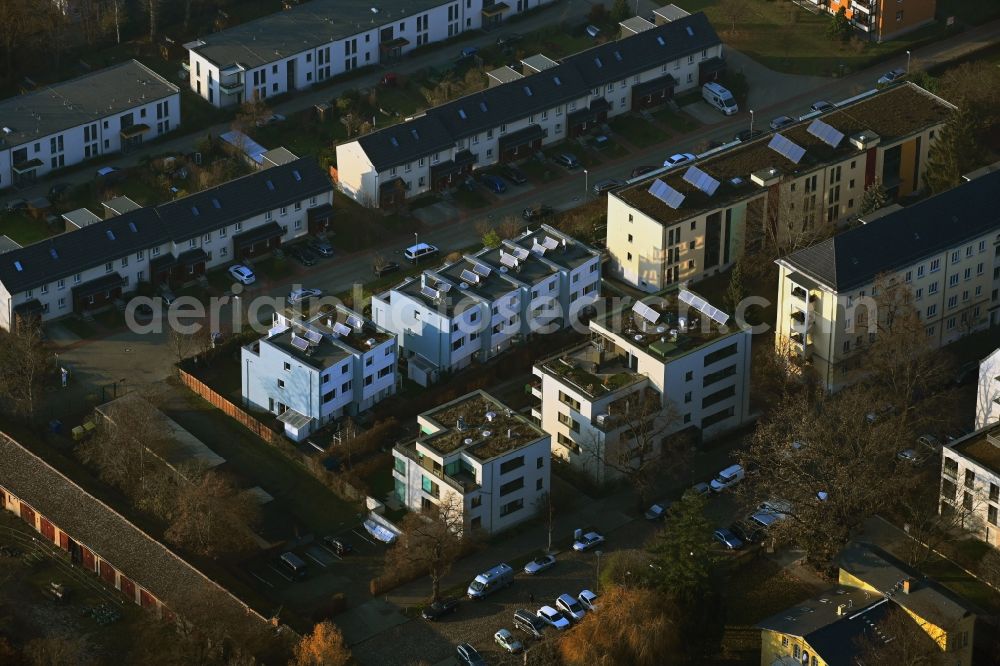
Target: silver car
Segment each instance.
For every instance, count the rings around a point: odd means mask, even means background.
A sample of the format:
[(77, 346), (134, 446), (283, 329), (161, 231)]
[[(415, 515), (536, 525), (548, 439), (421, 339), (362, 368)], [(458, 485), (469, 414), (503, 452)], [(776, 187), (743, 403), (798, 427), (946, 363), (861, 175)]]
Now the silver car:
[(542, 572), (552, 567), (556, 562), (555, 555), (547, 554), (533, 560), (526, 564), (524, 568), (524, 573), (530, 575), (534, 575)]
[(568, 594), (561, 594), (556, 600), (555, 604), (557, 609), (574, 622), (580, 622), (584, 617), (586, 612), (579, 600)]

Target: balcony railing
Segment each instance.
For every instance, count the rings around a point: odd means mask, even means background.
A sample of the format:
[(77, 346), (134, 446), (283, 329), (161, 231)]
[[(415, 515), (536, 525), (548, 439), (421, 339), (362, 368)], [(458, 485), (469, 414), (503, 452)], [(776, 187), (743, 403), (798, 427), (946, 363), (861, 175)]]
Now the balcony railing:
[(219, 85), (220, 91), (226, 94), (233, 95), (241, 93), (244, 91), (244, 83), (240, 81), (230, 82), (225, 83), (220, 81)]
[(429, 459), (420, 457), (414, 449), (414, 441), (396, 445), (396, 450), (417, 463), (421, 468), (446, 483), (459, 493), (463, 495), (476, 489), (480, 486), (467, 473), (461, 472), (456, 476), (447, 475), (441, 467)]

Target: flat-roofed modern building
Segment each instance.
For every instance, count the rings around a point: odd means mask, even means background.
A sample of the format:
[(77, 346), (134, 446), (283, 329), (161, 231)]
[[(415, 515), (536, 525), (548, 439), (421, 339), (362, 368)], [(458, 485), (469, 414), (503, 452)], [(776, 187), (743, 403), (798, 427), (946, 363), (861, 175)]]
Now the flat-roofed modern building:
[(453, 38), (465, 32), (498, 25), (507, 19), (548, 4), (553, 0), (518, 0), (510, 3), (487, 0), (387, 0), (376, 5), (350, 0), (311, 0), (286, 10), (215, 33), (208, 34), (184, 45), (189, 54), (187, 64), (191, 90), (216, 107), (225, 107), (305, 89), (338, 75), (362, 67), (384, 64), (425, 45)]
[(337, 146), (337, 177), (341, 191), (365, 206), (388, 207), (425, 192), (447, 189), (459, 183), (474, 169), (526, 159), (545, 146), (582, 135), (600, 126), (610, 117), (663, 104), (678, 93), (714, 79), (725, 67), (722, 43), (703, 12), (673, 22), (607, 42), (555, 62), (540, 55), (523, 59), (521, 66), (524, 77), (497, 85), (430, 109), (402, 123), (384, 128)]
[(834, 111), (807, 114), (800, 122), (758, 139), (713, 151), (693, 162), (647, 174), (608, 195), (607, 247), (610, 254), (609, 273), (651, 294), (682, 281), (693, 281), (726, 269), (738, 259), (746, 246), (759, 244), (764, 238), (783, 247), (799, 246), (828, 225), (838, 225), (858, 216), (865, 189), (878, 181), (884, 186), (890, 199), (900, 199), (920, 189), (931, 145), (955, 107), (908, 82), (883, 91), (869, 93), (840, 103)]
[(599, 297), (600, 273), (600, 253), (551, 227), (543, 225), (495, 248), (489, 248), (434, 269), (428, 269), (381, 294), (372, 295), (372, 316), (376, 324), (396, 334), (407, 365), (407, 377), (424, 385), (436, 382), (440, 373), (464, 369), (475, 359), (483, 361), (493, 357), (534, 333), (551, 332), (571, 325), (583, 309), (593, 304)]
[(966, 436), (949, 443), (943, 447), (941, 476), (941, 501), (938, 508), (940, 513), (957, 512), (962, 514), (961, 525), (977, 538), (996, 548), (1000, 548), (1000, 424), (993, 423)]
[(274, 324), (266, 336), (244, 347), (241, 352), (242, 392), (245, 403), (278, 416), (289, 438), (299, 441), (326, 424), (345, 415), (354, 415), (367, 410), (396, 391), (396, 338), (361, 315), (342, 306), (313, 307), (311, 299), (275, 313)]
[(980, 362), (977, 387), (976, 428), (983, 428), (990, 424), (1000, 422), (1000, 346)]
[(399, 501), (415, 512), (437, 507), (460, 513), (463, 530), (480, 531), (490, 534), (504, 531), (536, 515), (542, 498), (549, 492), (551, 466), (549, 436), (530, 421), (484, 391), (477, 391), (418, 415), (419, 433), (415, 440), (395, 445), (393, 450), (395, 494)]
[(935, 21), (937, 0), (807, 0), (832, 14), (836, 14), (843, 8), (850, 23), (857, 29), (860, 36), (878, 42), (894, 39)]
[(0, 188), (31, 184), (38, 176), (103, 155), (127, 151), (177, 128), (181, 122), (179, 88), (134, 59), (117, 65), (0, 101)]
[(630, 307), (590, 321), (591, 339), (580, 346), (536, 364), (533, 371), (537, 379), (530, 390), (541, 402), (532, 407), (532, 416), (552, 438), (552, 453), (600, 483), (615, 480), (626, 466), (639, 463), (635, 445), (623, 445), (629, 439), (648, 438), (656, 448), (663, 436), (687, 429), (696, 429), (707, 439), (743, 424), (749, 415), (749, 393), (751, 332), (734, 327), (729, 317), (689, 290), (675, 290), (643, 300)]
[[(779, 285), (777, 299), (776, 343), (779, 349), (790, 348), (794, 358), (812, 368), (828, 390), (835, 390), (864, 376), (863, 353), (876, 336), (876, 313), (868, 310), (877, 307), (876, 279), (906, 286), (932, 345), (942, 346), (1000, 321), (1000, 213), (996, 204), (996, 193), (1000, 185), (1000, 172), (992, 172), (908, 207), (892, 212), (832, 238), (779, 259)], [(886, 313), (879, 313), (878, 323), (883, 324)]]

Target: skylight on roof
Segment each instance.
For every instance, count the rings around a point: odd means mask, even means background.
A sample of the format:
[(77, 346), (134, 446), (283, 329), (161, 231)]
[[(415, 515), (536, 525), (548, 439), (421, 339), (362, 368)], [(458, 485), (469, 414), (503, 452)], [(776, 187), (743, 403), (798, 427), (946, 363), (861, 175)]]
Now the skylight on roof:
[(53, 260), (58, 260), (58, 254), (57, 250), (53, 247), (50, 247), (49, 251), (50, 255)]
[(301, 181), (302, 179), (300, 172), (297, 170), (292, 170), (292, 174), (294, 179), (297, 181)]
[(197, 206), (192, 206), (191, 208), (191, 212), (193, 216), (197, 216), (201, 213), (200, 212)]
[(116, 239), (114, 233), (111, 229), (107, 229), (106, 231), (106, 235), (109, 240), (113, 241)]
[(527, 96), (531, 97), (533, 94), (533, 92), (530, 86), (525, 85), (524, 87), (523, 85), (523, 90), (526, 95)]
[(135, 223), (133, 222), (129, 222), (128, 225), (129, 229), (134, 233), (137, 233), (137, 229)]
[(488, 108), (486, 103), (482, 101), (479, 102), (479, 107), (481, 111), (483, 113), (487, 112)]
[(389, 139), (390, 142), (393, 147), (399, 147), (399, 143), (396, 137), (392, 135)]
[(411, 134), (415, 140), (419, 140), (419, 134), (416, 128), (411, 128)]
[(613, 53), (616, 60), (617, 61), (621, 62), (623, 58), (621, 53), (619, 50), (615, 50)]
[(603, 63), (600, 57), (595, 57), (594, 60), (595, 65), (599, 68), (603, 68)]
[(691, 26), (687, 26), (686, 29), (687, 34), (690, 36), (694, 36), (694, 34), (693, 30)]
[(14, 261), (14, 266), (17, 272), (22, 272), (23, 270), (23, 266), (20, 261)]
[(211, 201), (214, 208), (219, 209), (221, 209), (221, 204), (218, 199), (213, 197)]
[[(467, 119), (467, 115), (464, 109), (459, 108), (461, 109), (458, 109), (458, 114), (460, 118), (464, 120)], [(394, 142), (393, 140), (394, 145), (398, 145)]]
[(665, 46), (665, 41), (663, 37), (661, 36), (657, 36), (656, 40), (658, 44), (662, 47), (663, 46)]
[(554, 76), (553, 79), (553, 83), (554, 81), (555, 85), (560, 86), (562, 85), (562, 82), (559, 76)]
[(274, 183), (269, 179), (266, 182), (267, 189), (274, 192), (275, 188)]

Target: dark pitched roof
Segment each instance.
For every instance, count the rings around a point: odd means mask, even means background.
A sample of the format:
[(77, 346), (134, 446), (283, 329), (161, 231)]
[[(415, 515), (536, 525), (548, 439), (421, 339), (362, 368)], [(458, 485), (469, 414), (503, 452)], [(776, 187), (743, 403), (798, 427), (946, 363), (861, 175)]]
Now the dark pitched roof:
[(848, 614), (806, 636), (805, 640), (828, 666), (856, 666), (856, 657), (865, 643), (879, 644), (886, 639), (877, 634), (876, 625), (882, 622), (892, 608), (889, 601), (884, 598), (861, 610), (848, 611)]
[(701, 12), (619, 40), (605, 43), (566, 58), (560, 64), (517, 80), (491, 87), (427, 110), (425, 114), (406, 122), (375, 131), (359, 138), (358, 142), (376, 170), (381, 171), (451, 147), (457, 139), (472, 135), (588, 95), (591, 90), (718, 44), (720, 40), (705, 15)]
[(169, 241), (181, 242), (232, 223), (331, 189), (329, 178), (312, 158), (302, 158), (286, 164), (269, 168), (172, 202), (138, 209), (4, 253), (0, 259), (0, 282), (13, 294), (64, 278), (90, 268)]
[(1000, 209), (997, 205), (996, 193), (1000, 185), (1000, 173), (995, 171), (926, 200), (892, 213), (815, 245), (795, 252), (780, 260), (829, 288), (840, 292), (869, 283), (879, 274), (895, 270), (1000, 226)]
[(208, 578), (186, 561), (95, 497), (16, 441), (0, 432), (0, 483), (76, 540), (101, 556), (125, 575), (158, 598), (177, 614), (184, 615), (190, 604), (210, 603), (214, 612), (235, 618), (250, 617), (260, 622), (264, 619), (235, 596)]
[[(947, 630), (952, 629), (957, 621), (972, 614), (969, 604), (950, 590), (916, 571), (889, 553), (873, 544), (861, 542), (852, 542), (841, 553), (838, 563), (841, 569), (890, 597), (896, 603), (925, 620)], [(909, 594), (902, 591), (902, 582), (905, 578), (913, 581)]]
[(159, 216), (167, 226), (171, 239), (178, 242), (192, 238), (211, 230), (249, 218), (265, 210), (278, 208), (331, 189), (331, 184), (327, 176), (312, 158), (302, 158), (286, 164), (256, 171), (248, 175), (175, 201), (162, 204), (156, 207)]

